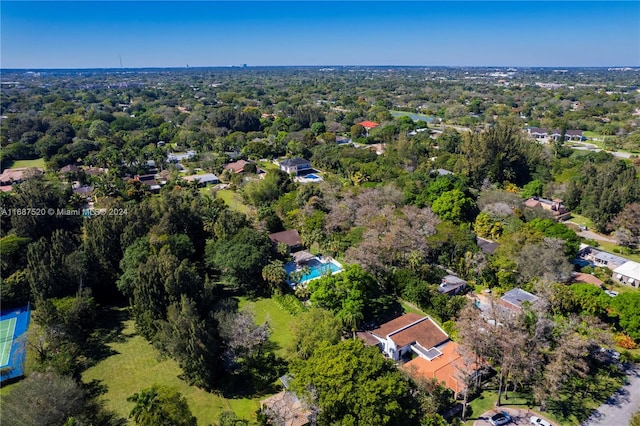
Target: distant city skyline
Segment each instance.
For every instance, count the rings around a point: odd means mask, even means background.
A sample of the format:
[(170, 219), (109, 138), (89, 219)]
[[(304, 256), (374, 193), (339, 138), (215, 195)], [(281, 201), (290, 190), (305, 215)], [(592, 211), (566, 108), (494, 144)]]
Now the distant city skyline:
[(285, 66), (289, 65), (328, 66), (350, 65), (425, 66), (599, 67), (640, 66), (640, 1), (609, 2), (575, 1), (561, 2), (481, 1), (411, 2), (312, 2), (308, 1), (284, 2), (259, 1), (253, 2), (95, 1), (41, 2), (3, 0), (1, 4), (0, 67), (35, 69), (58, 68), (113, 68), (239, 66)]

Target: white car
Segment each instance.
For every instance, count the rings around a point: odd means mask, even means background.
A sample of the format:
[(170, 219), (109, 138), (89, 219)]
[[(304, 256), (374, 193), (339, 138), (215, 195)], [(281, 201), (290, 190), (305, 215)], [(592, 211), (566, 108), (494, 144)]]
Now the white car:
[(619, 293), (615, 291), (609, 290), (605, 290), (604, 292), (611, 297), (616, 297)]
[(536, 416), (531, 416), (530, 419), (530, 423), (534, 425), (545, 426), (552, 426), (552, 424), (548, 421), (540, 418)]

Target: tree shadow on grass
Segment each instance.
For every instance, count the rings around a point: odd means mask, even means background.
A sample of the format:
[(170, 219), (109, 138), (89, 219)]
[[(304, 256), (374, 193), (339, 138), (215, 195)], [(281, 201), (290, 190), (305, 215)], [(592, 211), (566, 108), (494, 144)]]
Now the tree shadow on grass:
[(593, 410), (587, 406), (585, 398), (575, 394), (571, 394), (568, 398), (561, 400), (555, 400), (547, 402), (547, 410), (564, 421), (571, 421), (572, 417), (579, 420), (581, 422), (590, 416)]
[(123, 334), (124, 327), (124, 323), (129, 317), (129, 312), (127, 308), (123, 306), (106, 306), (99, 309), (96, 321), (98, 325), (84, 343), (83, 351), (86, 357), (86, 368), (90, 367), (107, 358), (118, 353), (109, 344), (124, 342), (128, 337)]
[(277, 357), (271, 352), (264, 352), (259, 356), (255, 356), (234, 373), (227, 373), (221, 381), (222, 385), (220, 391), (225, 398), (231, 399), (252, 398), (275, 393), (282, 389), (282, 384), (279, 379), (287, 370), (287, 365), (284, 359)]

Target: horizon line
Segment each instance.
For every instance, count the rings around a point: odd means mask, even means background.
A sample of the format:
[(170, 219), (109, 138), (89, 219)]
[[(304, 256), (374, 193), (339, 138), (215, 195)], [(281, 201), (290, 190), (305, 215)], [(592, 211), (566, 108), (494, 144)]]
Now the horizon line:
[(89, 67), (4, 67), (0, 66), (0, 71), (13, 71), (48, 70), (52, 71), (57, 70), (125, 70), (148, 69), (192, 69), (215, 68), (293, 68), (297, 67), (312, 68), (329, 68), (333, 67), (348, 68), (378, 68), (382, 67), (399, 68), (512, 68), (529, 69), (533, 68), (552, 69), (570, 69), (591, 68), (595, 69), (618, 68), (636, 68), (640, 71), (640, 65), (627, 65), (623, 64), (605, 65), (400, 65), (378, 64), (344, 64), (340, 65), (336, 64), (312, 65), (302, 64), (274, 65), (254, 65), (242, 64), (240, 65), (206, 65), (192, 66), (188, 65), (184, 66), (145, 66), (123, 67), (101, 67), (99, 66)]

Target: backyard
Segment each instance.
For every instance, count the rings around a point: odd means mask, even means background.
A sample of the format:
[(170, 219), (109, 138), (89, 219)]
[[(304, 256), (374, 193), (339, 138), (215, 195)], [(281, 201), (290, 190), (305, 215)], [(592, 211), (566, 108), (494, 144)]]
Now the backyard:
[(245, 204), (242, 200), (239, 194), (232, 190), (225, 189), (216, 191), (216, 197), (222, 199), (231, 209), (245, 214), (249, 214), (251, 208)]
[(12, 165), (9, 167), (14, 168), (21, 168), (32, 167), (45, 168), (45, 161), (42, 157), (38, 159), (28, 160), (18, 160), (14, 161)]
[[(176, 387), (186, 398), (191, 410), (198, 420), (198, 424), (213, 424), (223, 411), (234, 411), (239, 418), (254, 419), (256, 410), (260, 407), (258, 402), (269, 395), (261, 395), (250, 398), (225, 398), (222, 394), (210, 393), (188, 384), (179, 377), (182, 372), (177, 362), (170, 358), (161, 358), (157, 350), (141, 336), (136, 334), (134, 322), (125, 314), (121, 326), (123, 330), (108, 343), (110, 354), (83, 373), (82, 379), (86, 384), (95, 381), (107, 390), (101, 397), (107, 408), (126, 418), (134, 404), (127, 401), (127, 397), (140, 390), (158, 384)], [(261, 299), (253, 300), (241, 299), (240, 304), (241, 309), (251, 309), (255, 314), (257, 323), (268, 321), (272, 331), (272, 340), (276, 346), (275, 352), (279, 355), (283, 355), (286, 347), (290, 340), (289, 325), (293, 317), (282, 309), (272, 299)], [(113, 308), (122, 312), (126, 308)]]

